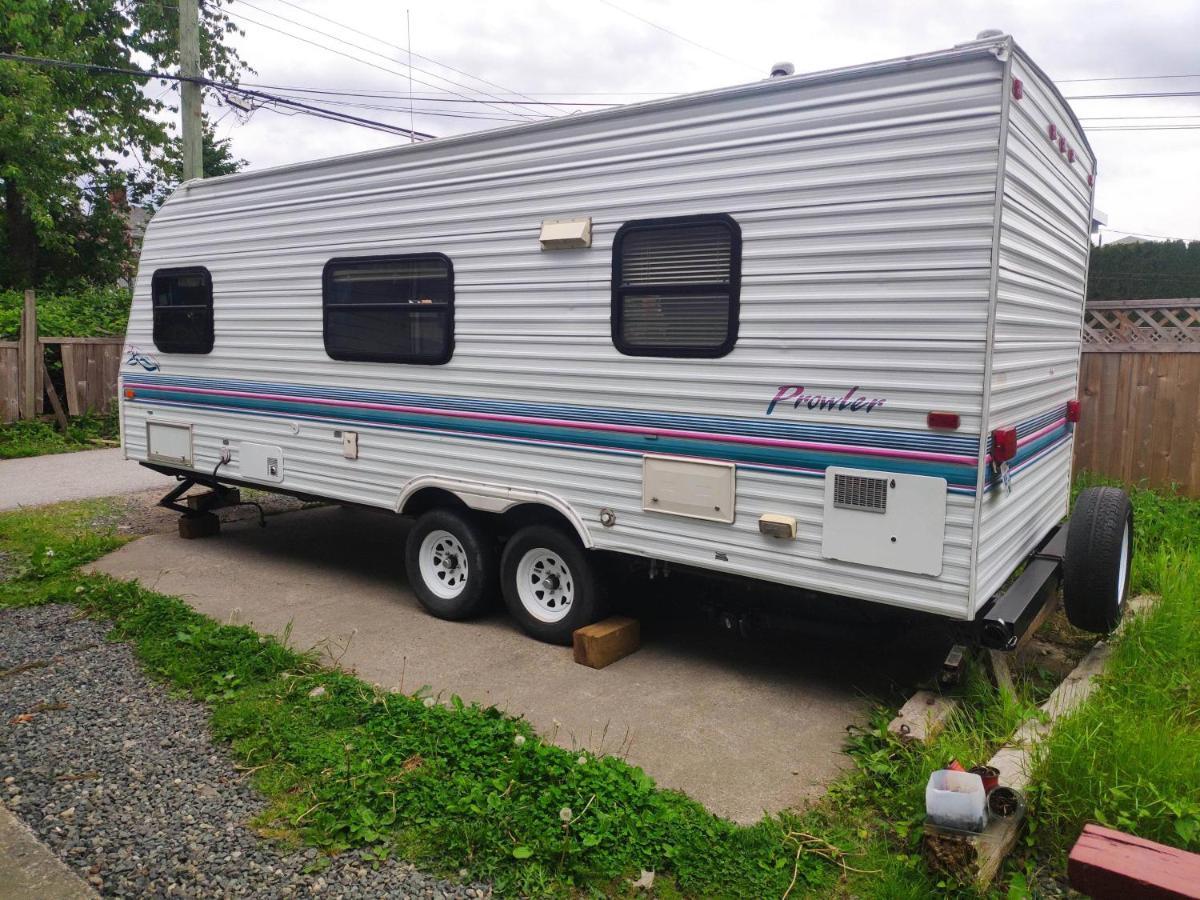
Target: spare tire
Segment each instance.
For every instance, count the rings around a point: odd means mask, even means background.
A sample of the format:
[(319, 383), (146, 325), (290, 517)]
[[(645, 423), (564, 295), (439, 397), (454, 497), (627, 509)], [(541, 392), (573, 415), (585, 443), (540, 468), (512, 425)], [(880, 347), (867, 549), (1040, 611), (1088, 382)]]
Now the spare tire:
[(1116, 627), (1123, 615), (1129, 583), (1133, 544), (1133, 514), (1130, 499), (1124, 491), (1113, 487), (1093, 487), (1084, 490), (1078, 497), (1069, 521), (1067, 541), (1063, 561), (1063, 601), (1068, 620), (1078, 628), (1096, 633), (1108, 633)]

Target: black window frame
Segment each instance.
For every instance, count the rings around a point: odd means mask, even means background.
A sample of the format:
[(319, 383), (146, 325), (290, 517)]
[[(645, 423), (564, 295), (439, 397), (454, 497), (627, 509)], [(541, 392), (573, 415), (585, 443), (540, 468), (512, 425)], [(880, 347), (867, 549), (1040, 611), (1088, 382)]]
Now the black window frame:
[[(330, 358), (340, 361), (372, 362), (411, 365), (444, 365), (452, 359), (455, 347), (455, 282), (453, 262), (446, 254), (435, 252), (404, 254), (387, 254), (367, 256), (337, 257), (327, 261), (322, 272), (322, 335), (325, 351)], [(446, 265), (447, 297), (445, 317), (446, 339), (442, 354), (436, 357), (415, 359), (409, 354), (399, 352), (357, 353), (334, 352), (330, 349), (328, 335), (331, 309), (371, 308), (376, 310), (410, 306), (414, 312), (423, 311), (420, 304), (405, 303), (329, 303), (333, 272), (340, 266), (403, 262), (423, 262), (436, 261)]]
[[(632, 220), (623, 224), (614, 235), (612, 255), (611, 296), (611, 334), (614, 347), (624, 355), (642, 357), (690, 358), (720, 358), (729, 354), (737, 343), (740, 320), (740, 296), (742, 265), (742, 238), (740, 225), (730, 214), (719, 213)], [(730, 232), (730, 273), (726, 287), (729, 297), (729, 310), (726, 338), (720, 345), (705, 347), (670, 345), (630, 344), (623, 339), (623, 308), (626, 295), (647, 292), (646, 286), (626, 287), (622, 282), (623, 244), (629, 234), (638, 231), (664, 229), (685, 226), (715, 224), (724, 225)], [(662, 295), (683, 296), (710, 293), (723, 286), (718, 283), (691, 285), (678, 284), (654, 285), (654, 292)]]
[[(163, 353), (201, 355), (211, 353), (214, 345), (214, 326), (213, 283), (211, 274), (205, 266), (185, 266), (160, 269), (154, 271), (151, 281), (152, 327), (152, 340), (158, 351)], [(200, 345), (182, 345), (160, 339), (160, 310), (180, 310), (183, 309), (204, 309), (207, 313), (207, 327), (203, 336), (204, 340)], [(158, 305), (160, 279), (194, 275), (203, 275), (206, 294), (205, 304), (171, 305)]]

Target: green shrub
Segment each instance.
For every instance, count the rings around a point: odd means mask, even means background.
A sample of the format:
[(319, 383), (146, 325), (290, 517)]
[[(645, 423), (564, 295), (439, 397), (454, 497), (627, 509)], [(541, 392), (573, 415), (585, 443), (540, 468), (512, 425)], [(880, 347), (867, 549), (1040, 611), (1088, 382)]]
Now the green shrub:
[[(131, 299), (129, 289), (117, 287), (85, 287), (69, 293), (39, 293), (37, 299), (39, 336), (76, 337), (122, 336), (125, 332)], [(24, 300), (22, 291), (10, 290), (0, 292), (0, 340), (16, 340), (19, 334), (21, 316)]]

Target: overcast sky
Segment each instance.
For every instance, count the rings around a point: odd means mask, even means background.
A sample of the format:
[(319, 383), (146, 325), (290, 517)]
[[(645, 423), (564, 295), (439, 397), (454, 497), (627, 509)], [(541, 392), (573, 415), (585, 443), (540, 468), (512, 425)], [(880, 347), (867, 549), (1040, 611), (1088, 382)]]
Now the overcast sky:
[[(406, 8), (411, 18), (414, 96), (438, 99), (417, 101), (416, 129), (438, 135), (509, 125), (484, 116), (507, 119), (585, 108), (569, 102), (625, 102), (740, 83), (764, 77), (772, 63), (788, 59), (803, 73), (950, 47), (992, 27), (1007, 30), (1069, 95), (1192, 91), (1192, 97), (1072, 101), (1098, 157), (1097, 207), (1109, 215), (1108, 240), (1126, 232), (1200, 240), (1200, 3), (1195, 0), (1140, 0), (1136, 3), (1071, 0), (958, 1), (939, 3), (857, 2), (790, 2), (682, 0), (576, 0), (572, 2), (541, 0), (232, 0), (228, 8), (246, 34), (233, 40), (257, 74), (245, 76), (244, 82), (292, 88), (351, 90), (386, 95), (372, 98), (310, 97), (387, 108), (333, 107), (347, 113), (407, 127)], [(358, 127), (259, 109), (247, 118), (214, 100), (208, 102), (220, 136), (232, 137), (234, 152), (256, 168), (391, 145), (407, 139)], [(450, 102), (465, 99), (517, 99), (516, 92), (541, 102), (564, 100), (562, 107)], [(1150, 80), (1070, 81), (1074, 79), (1188, 75)], [(1162, 125), (1196, 125), (1168, 130), (1101, 130)]]

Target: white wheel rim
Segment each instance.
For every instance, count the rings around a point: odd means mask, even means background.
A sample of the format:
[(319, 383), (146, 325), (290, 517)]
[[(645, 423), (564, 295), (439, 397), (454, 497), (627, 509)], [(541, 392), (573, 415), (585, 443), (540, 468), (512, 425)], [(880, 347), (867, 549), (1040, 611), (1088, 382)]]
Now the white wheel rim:
[(420, 574), (425, 586), (440, 599), (453, 599), (459, 596), (465, 588), (469, 574), (467, 555), (461, 541), (449, 531), (436, 530), (429, 533), (423, 540), (419, 552)]
[(525, 610), (540, 622), (553, 623), (560, 621), (569, 614), (575, 595), (575, 583), (573, 573), (560, 556), (552, 551), (544, 548), (535, 548), (526, 552), (518, 564), (516, 575), (518, 596)]
[(1125, 590), (1130, 550), (1130, 530), (1127, 522), (1123, 531), (1118, 574), (1118, 581), (1116, 587), (1118, 608), (1123, 603), (1125, 596)]

